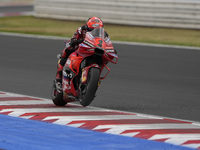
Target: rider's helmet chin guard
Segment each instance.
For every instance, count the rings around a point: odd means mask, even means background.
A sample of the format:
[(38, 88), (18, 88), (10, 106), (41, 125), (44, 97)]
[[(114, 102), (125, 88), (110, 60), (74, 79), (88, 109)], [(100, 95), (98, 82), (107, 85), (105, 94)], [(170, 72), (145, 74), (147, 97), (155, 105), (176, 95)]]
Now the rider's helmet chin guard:
[(99, 18), (94, 16), (90, 18), (87, 20), (86, 26), (87, 24), (87, 29), (90, 31), (94, 30), (92, 29), (103, 27), (103, 21)]

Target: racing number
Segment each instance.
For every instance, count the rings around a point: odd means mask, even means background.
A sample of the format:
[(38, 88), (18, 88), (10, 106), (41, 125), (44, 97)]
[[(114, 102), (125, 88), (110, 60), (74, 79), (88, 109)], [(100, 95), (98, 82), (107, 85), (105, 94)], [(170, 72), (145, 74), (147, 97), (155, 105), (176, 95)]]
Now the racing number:
[(99, 40), (99, 44), (98, 44), (101, 48), (102, 46), (103, 41), (101, 40)]

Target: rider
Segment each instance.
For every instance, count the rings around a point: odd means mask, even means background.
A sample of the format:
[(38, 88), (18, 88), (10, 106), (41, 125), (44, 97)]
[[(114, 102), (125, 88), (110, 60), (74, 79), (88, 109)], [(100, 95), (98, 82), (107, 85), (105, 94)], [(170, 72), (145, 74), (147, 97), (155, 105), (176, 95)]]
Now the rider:
[(86, 33), (86, 32), (91, 31), (96, 28), (103, 27), (103, 22), (100, 18), (93, 16), (87, 20), (86, 24), (82, 25), (84, 26), (79, 27), (70, 40), (66, 43), (66, 47), (65, 48), (62, 52), (57, 68), (56, 80), (55, 81), (56, 83), (61, 84), (62, 82), (62, 71), (65, 64), (69, 55), (73, 52), (78, 48), (78, 44), (80, 44), (84, 40)]

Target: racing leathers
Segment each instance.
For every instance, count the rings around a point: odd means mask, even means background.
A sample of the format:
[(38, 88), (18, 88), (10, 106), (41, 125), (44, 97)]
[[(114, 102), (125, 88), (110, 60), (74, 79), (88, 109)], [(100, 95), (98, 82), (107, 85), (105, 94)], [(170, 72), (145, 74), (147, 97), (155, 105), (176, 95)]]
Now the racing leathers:
[(88, 30), (87, 25), (82, 25), (84, 26), (79, 27), (74, 34), (71, 39), (72, 40), (70, 40), (66, 42), (66, 46), (62, 52), (61, 56), (58, 62), (57, 69), (56, 78), (56, 82), (60, 82), (61, 84), (62, 80), (62, 71), (65, 64), (67, 60), (67, 59), (71, 53), (72, 53), (78, 48), (78, 44), (80, 44), (84, 39), (87, 31), (89, 31), (89, 28)]
[[(91, 31), (93, 30), (89, 28), (88, 28), (86, 24), (84, 25), (80, 27), (79, 27), (72, 37), (67, 43), (66, 41), (66, 46), (62, 52), (61, 56), (58, 62), (57, 69), (56, 78), (56, 82), (61, 83), (62, 83), (62, 71), (65, 64), (70, 54), (74, 52), (74, 51), (78, 49), (78, 45), (83, 42), (86, 34), (86, 32)], [(105, 36), (107, 37), (109, 36), (106, 31), (105, 34)]]

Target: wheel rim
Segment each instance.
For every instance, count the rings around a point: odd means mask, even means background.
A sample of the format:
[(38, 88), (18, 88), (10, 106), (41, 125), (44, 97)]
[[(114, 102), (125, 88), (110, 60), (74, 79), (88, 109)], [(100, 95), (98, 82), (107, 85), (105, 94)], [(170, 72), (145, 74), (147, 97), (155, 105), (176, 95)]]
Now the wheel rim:
[(84, 97), (86, 93), (88, 88), (88, 84), (90, 80), (90, 71), (89, 71), (87, 80), (86, 84), (81, 85), (85, 87), (79, 91), (81, 91), (80, 94), (81, 92), (80, 96), (80, 100), (81, 102)]

